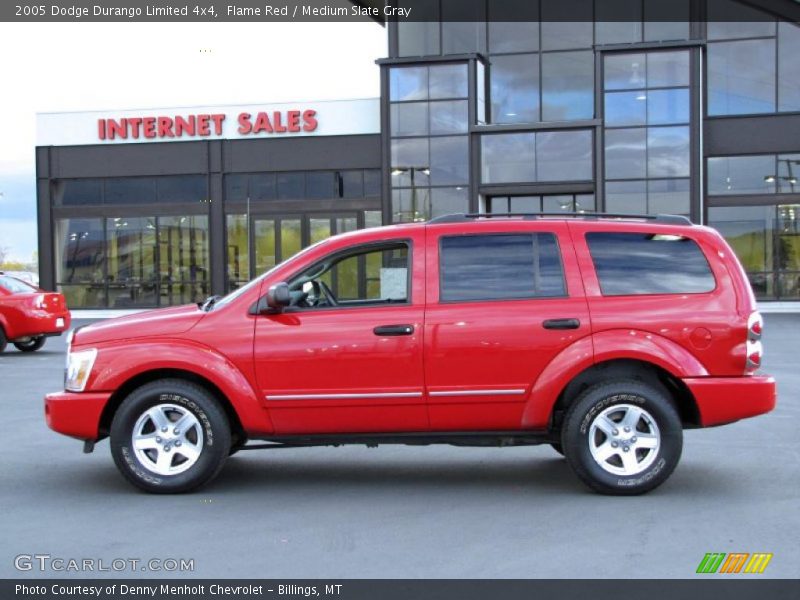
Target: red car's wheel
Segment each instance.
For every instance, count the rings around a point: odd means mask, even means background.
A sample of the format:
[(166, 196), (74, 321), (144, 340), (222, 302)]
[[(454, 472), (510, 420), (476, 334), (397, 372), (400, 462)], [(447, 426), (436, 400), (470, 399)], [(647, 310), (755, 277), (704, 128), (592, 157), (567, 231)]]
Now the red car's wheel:
[(4, 331), (2, 327), (0, 325), (0, 353), (1, 353), (6, 349), (7, 343), (7, 339)]
[(46, 339), (44, 336), (39, 336), (31, 339), (25, 342), (15, 342), (14, 345), (16, 348), (22, 352), (34, 352), (40, 349), (44, 346)]

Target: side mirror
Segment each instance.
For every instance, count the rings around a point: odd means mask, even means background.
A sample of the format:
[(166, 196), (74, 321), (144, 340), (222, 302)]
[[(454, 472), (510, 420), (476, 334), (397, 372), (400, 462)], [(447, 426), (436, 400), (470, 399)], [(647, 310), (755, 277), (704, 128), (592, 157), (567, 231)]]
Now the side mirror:
[(291, 297), (288, 284), (284, 282), (281, 282), (270, 286), (266, 296), (266, 305), (274, 312), (280, 312), (285, 307), (289, 306), (291, 301)]

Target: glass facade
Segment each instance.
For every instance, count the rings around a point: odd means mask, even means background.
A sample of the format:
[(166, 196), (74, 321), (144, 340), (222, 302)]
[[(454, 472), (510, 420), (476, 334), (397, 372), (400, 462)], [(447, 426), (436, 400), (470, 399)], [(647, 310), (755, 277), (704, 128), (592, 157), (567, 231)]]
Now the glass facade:
[(56, 278), (59, 291), (65, 294), (69, 306), (77, 308), (135, 308), (174, 305), (200, 301), (210, 294), (209, 267), (208, 220), (206, 216), (188, 216), (81, 218), (59, 219), (55, 226)]
[(390, 150), (391, 221), (396, 222), (420, 221), (451, 212), (464, 212), (468, 210), (470, 173), (469, 124), (469, 87), (468, 62), (456, 62), (429, 66), (395, 67), (390, 70), (389, 124)]
[(800, 204), (789, 205), (733, 206), (709, 208), (709, 225), (719, 230), (734, 250), (745, 268), (756, 296), (763, 299), (800, 300)]
[[(800, 196), (797, 178), (800, 167), (800, 139), (776, 129), (797, 130), (800, 113), (800, 26), (731, 0), (673, 1), (578, 0), (565, 5), (547, 0), (484, 0), (419, 2), (399, 0), (401, 6), (421, 6), (439, 25), (399, 25), (386, 67), (391, 83), (390, 109), (392, 166), (431, 158), (430, 143), (396, 140), (432, 136), (430, 109), (423, 106), (424, 73), (437, 68), (455, 54), (476, 56), (466, 64), (467, 95), (459, 96), (462, 130), (471, 139), (458, 156), (467, 169), (460, 172), (459, 195), (450, 202), (435, 199), (429, 175), (392, 170), (392, 212), (418, 221), (466, 206), (473, 212), (600, 211), (620, 213), (679, 214), (731, 231), (740, 216), (743, 223), (754, 223), (751, 212), (763, 213), (760, 239), (777, 240), (778, 220), (785, 230)], [(769, 254), (749, 252), (747, 259), (760, 299), (793, 298), (793, 244), (785, 233), (782, 242), (768, 240)], [(781, 113), (796, 120), (779, 125), (749, 123), (746, 138), (737, 135), (738, 121), (707, 128), (709, 121), (743, 116), (764, 118)], [(480, 21), (468, 25), (445, 22), (459, 9)], [(417, 73), (416, 84), (400, 86), (400, 73)], [(733, 247), (744, 255), (745, 245), (739, 240)], [(759, 255), (769, 264), (755, 264)], [(730, 131), (721, 143), (721, 131)]]
[(690, 214), (690, 193), (689, 178), (691, 174), (690, 147), (691, 102), (690, 85), (690, 50), (659, 51), (610, 53), (604, 56), (603, 101), (604, 112), (605, 186), (606, 207), (609, 212), (632, 213), (656, 213)]

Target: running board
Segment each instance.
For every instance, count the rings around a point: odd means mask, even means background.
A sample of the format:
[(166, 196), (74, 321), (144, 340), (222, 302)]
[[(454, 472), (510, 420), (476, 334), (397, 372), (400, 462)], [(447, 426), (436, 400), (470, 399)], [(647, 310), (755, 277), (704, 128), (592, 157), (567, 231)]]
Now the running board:
[(386, 444), (419, 446), (423, 445), (442, 444), (466, 447), (503, 447), (545, 444), (559, 441), (556, 435), (546, 431), (493, 431), (489, 432), (436, 432), (347, 434), (287, 435), (263, 437), (258, 439), (264, 443), (257, 443), (244, 445), (240, 450), (290, 448), (323, 446), (364, 445), (371, 447)]

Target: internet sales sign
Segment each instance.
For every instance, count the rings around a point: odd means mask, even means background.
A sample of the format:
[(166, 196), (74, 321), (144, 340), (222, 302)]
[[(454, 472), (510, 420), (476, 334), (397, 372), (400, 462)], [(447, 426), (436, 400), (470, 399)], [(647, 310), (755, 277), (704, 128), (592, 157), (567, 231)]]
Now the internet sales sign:
[(220, 106), (159, 108), (61, 113), (41, 113), (37, 115), (37, 146), (130, 144), (212, 140), (219, 139), (263, 139), (287, 137), (358, 135), (380, 133), (380, 103), (378, 98), (348, 100), (330, 100), (299, 103), (244, 104)]
[[(204, 137), (223, 135), (223, 128), (227, 115), (223, 113), (196, 114), (165, 116), (151, 116), (111, 118), (100, 118), (97, 122), (97, 131), (99, 140), (153, 138), (181, 138)], [(312, 132), (318, 128), (317, 111), (313, 109), (276, 111), (261, 111), (254, 115), (248, 112), (240, 112), (237, 117), (238, 133), (242, 135)]]

